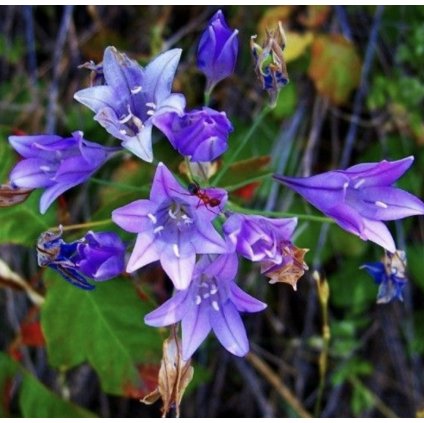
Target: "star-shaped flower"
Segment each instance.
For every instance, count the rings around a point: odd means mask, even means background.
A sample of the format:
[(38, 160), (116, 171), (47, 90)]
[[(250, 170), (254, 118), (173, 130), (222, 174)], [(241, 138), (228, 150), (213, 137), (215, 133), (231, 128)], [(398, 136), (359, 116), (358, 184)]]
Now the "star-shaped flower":
[(147, 162), (153, 162), (152, 141), (152, 127), (155, 123), (155, 117), (167, 112), (183, 113), (185, 106), (185, 97), (181, 94), (171, 94), (172, 84), (181, 53), (181, 49), (175, 49), (164, 52), (157, 57), (144, 68), (113, 47), (106, 47), (102, 68), (105, 85), (98, 85), (78, 91), (74, 96), (76, 100), (90, 108), (96, 113), (95, 118), (108, 132), (116, 138), (122, 140), (122, 146)]

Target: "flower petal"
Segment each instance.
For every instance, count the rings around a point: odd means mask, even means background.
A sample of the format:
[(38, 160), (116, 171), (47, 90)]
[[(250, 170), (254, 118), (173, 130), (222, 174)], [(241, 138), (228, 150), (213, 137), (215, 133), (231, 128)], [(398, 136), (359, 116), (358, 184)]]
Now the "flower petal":
[(96, 113), (105, 108), (115, 109), (117, 101), (119, 101), (113, 88), (105, 85), (101, 85), (84, 89), (77, 91), (74, 95), (74, 99), (92, 110)]
[(182, 245), (175, 244), (171, 245), (166, 245), (160, 255), (160, 259), (162, 267), (174, 284), (175, 288), (179, 290), (183, 290), (187, 288), (192, 280), (193, 270), (195, 265), (196, 255), (194, 250), (189, 243)]
[(206, 303), (202, 302), (199, 306), (191, 307), (182, 320), (182, 339), (183, 359), (188, 360), (204, 340), (210, 331), (211, 326)]
[(174, 77), (180, 58), (182, 51), (181, 49), (172, 49), (161, 54), (148, 64), (145, 70), (143, 83), (144, 83), (143, 91), (148, 93), (152, 96), (151, 101), (159, 106), (170, 94)]
[(362, 239), (369, 240), (381, 246), (391, 253), (393, 253), (397, 250), (393, 238), (385, 224), (379, 221), (372, 220), (363, 218), (364, 228), (361, 235), (360, 235)]
[(142, 129), (135, 135), (130, 137), (126, 136), (124, 142), (123, 140), (122, 146), (127, 149), (138, 157), (145, 161), (150, 163), (153, 161), (152, 138), (152, 124), (150, 121), (146, 121)]
[(186, 202), (190, 202), (191, 198), (190, 193), (181, 186), (166, 166), (162, 162), (158, 164), (152, 185), (150, 196), (151, 201), (156, 202), (154, 203), (159, 204), (166, 200), (170, 198), (180, 198)]
[(218, 233), (210, 222), (201, 222), (199, 219), (196, 223), (197, 229), (193, 231), (192, 236), (190, 240), (197, 254), (225, 254), (231, 250), (225, 241)]
[(54, 158), (56, 154), (49, 154), (44, 151), (42, 151), (35, 146), (40, 145), (48, 145), (57, 143), (62, 141), (62, 138), (60, 136), (52, 135), (36, 135), (32, 136), (11, 136), (8, 138), (11, 145), (20, 155), (26, 158), (40, 158), (46, 160)]
[(238, 287), (235, 282), (230, 282), (230, 300), (235, 306), (239, 312), (251, 312), (249, 313), (258, 312), (264, 310), (268, 305), (264, 303), (251, 296)]
[(216, 277), (220, 280), (227, 281), (232, 281), (235, 277), (237, 273), (238, 267), (238, 259), (237, 254), (232, 253), (230, 254), (223, 254), (219, 256), (207, 266), (203, 266), (199, 269), (210, 278)]
[(60, 183), (56, 183), (56, 184), (46, 189), (42, 195), (40, 199), (40, 214), (44, 214), (50, 206), (55, 200), (57, 198), (62, 194), (73, 187), (77, 184), (72, 183), (64, 184)]
[(358, 196), (354, 196), (361, 201), (355, 201), (355, 206), (360, 212), (362, 216), (375, 220), (395, 220), (411, 216), (424, 214), (424, 204), (420, 199), (409, 193), (400, 189), (392, 187), (371, 187), (358, 190)]
[(156, 205), (149, 200), (137, 200), (117, 209), (112, 212), (112, 220), (119, 226), (128, 232), (137, 233), (151, 229), (151, 221), (147, 216), (150, 214), (154, 214), (156, 210)]
[(153, 233), (149, 232), (142, 232), (138, 234), (136, 242), (128, 263), (126, 271), (129, 273), (131, 273), (142, 267), (155, 261), (159, 260), (159, 255), (157, 251), (157, 247), (155, 244), (155, 238)]
[(249, 343), (244, 325), (238, 311), (231, 301), (229, 301), (224, 304), (220, 304), (219, 311), (212, 309), (209, 310), (210, 323), (216, 336), (222, 345), (230, 352), (235, 355), (240, 356), (246, 355), (249, 350)]
[(353, 166), (344, 171), (340, 171), (352, 179), (354, 185), (355, 181), (361, 181), (361, 186), (362, 188), (374, 186), (387, 186), (392, 184), (406, 172), (412, 164), (414, 160), (414, 156), (410, 156), (403, 159), (395, 161), (388, 161), (384, 160), (377, 163), (366, 163)]
[(168, 300), (159, 307), (145, 316), (144, 320), (147, 325), (157, 327), (169, 326), (178, 322), (188, 313), (191, 303), (190, 290), (184, 290), (176, 293), (172, 298)]
[[(14, 168), (10, 174), (9, 178), (12, 184), (18, 187), (25, 188), (42, 188), (50, 186), (53, 184), (52, 178), (55, 172), (54, 165), (42, 159), (35, 158), (31, 158), (20, 161)], [(52, 169), (47, 171), (51, 165)]]

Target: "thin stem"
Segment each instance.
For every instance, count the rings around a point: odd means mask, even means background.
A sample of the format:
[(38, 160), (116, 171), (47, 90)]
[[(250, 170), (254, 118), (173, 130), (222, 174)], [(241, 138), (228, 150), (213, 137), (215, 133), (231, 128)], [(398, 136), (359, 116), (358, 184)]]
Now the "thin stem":
[[(80, 229), (89, 228), (93, 227), (106, 225), (112, 222), (112, 219), (103, 219), (105, 220), (89, 222), (78, 224), (62, 226), (62, 230), (65, 232), (66, 231), (76, 230)], [(54, 228), (49, 228), (50, 231), (55, 230), (57, 230), (57, 227), (52, 227)]]
[(248, 214), (255, 214), (264, 216), (285, 218), (286, 217), (296, 217), (302, 220), (317, 221), (317, 222), (334, 223), (330, 218), (320, 216), (300, 214), (296, 213), (267, 211), (262, 210), (250, 209), (239, 206), (231, 202), (228, 202), (227, 205), (230, 210), (237, 212)]
[(211, 95), (211, 91), (207, 91), (207, 93), (205, 90), (204, 97), (204, 103), (205, 107), (208, 107), (210, 102)]
[(115, 182), (108, 181), (97, 178), (92, 177), (91, 176), (90, 181), (98, 184), (108, 186), (119, 189), (123, 189), (133, 191), (148, 192), (148, 189), (146, 188), (133, 186), (133, 185), (126, 184)]
[(250, 178), (236, 184), (225, 186), (222, 188), (226, 190), (226, 191), (231, 192), (250, 184), (255, 182), (260, 181), (273, 175), (273, 171), (265, 174)]
[(217, 176), (216, 176), (212, 182), (212, 185), (217, 186), (219, 182), (228, 170), (240, 153), (262, 122), (265, 117), (272, 109), (268, 106), (265, 106), (255, 120), (249, 131), (244, 138), (237, 148), (232, 154), (229, 158), (224, 164), (221, 170)]
[(190, 161), (187, 156), (184, 156), (184, 160), (187, 168), (187, 174), (189, 178), (190, 182), (193, 182), (194, 180), (191, 167), (190, 165)]
[(279, 376), (269, 367), (267, 363), (254, 353), (250, 352), (246, 357), (247, 359), (252, 365), (274, 388), (283, 400), (285, 400), (296, 413), (301, 417), (308, 418), (312, 417), (288, 387), (284, 384)]

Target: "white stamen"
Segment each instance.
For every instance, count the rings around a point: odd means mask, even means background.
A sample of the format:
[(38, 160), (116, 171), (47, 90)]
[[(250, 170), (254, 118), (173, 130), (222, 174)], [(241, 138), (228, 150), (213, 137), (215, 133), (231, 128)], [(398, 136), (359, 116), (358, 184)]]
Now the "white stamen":
[(201, 297), (198, 295), (197, 295), (195, 299), (196, 306), (197, 305), (199, 305), (202, 301)]
[(120, 133), (124, 135), (128, 134), (126, 133), (128, 132), (124, 129), (119, 130)]
[(214, 283), (211, 288), (210, 293), (212, 295), (216, 294), (218, 291), (218, 289), (216, 285)]
[(152, 110), (148, 110), (150, 111), (147, 111), (147, 115), (152, 116), (156, 113)]
[(379, 201), (375, 201), (375, 203), (374, 203), (377, 207), (384, 208), (384, 209), (388, 208), (388, 205), (386, 203)]
[(157, 223), (157, 219), (152, 213), (148, 213), (147, 215), (150, 220), (151, 220), (153, 224), (156, 224)]
[(205, 282), (201, 282), (203, 283), (200, 283), (200, 287), (207, 288), (209, 287), (209, 284)]
[(145, 128), (144, 127), (144, 125), (142, 121), (138, 117), (133, 115), (133, 117), (132, 115), (134, 125), (139, 129)]
[(360, 179), (354, 186), (354, 189), (358, 189), (360, 187), (366, 182), (364, 178)]
[(172, 209), (170, 209), (172, 208), (168, 209), (168, 213), (171, 218), (173, 219), (177, 219), (177, 215), (175, 214), (174, 213)]
[(221, 310), (220, 309), (218, 304), (217, 301), (212, 301), (212, 307), (217, 311)]
[(180, 258), (179, 246), (177, 244), (173, 244), (172, 246), (173, 250), (174, 253), (177, 258)]
[(45, 166), (40, 166), (40, 170), (42, 170), (44, 172), (48, 172), (52, 169), (48, 166), (43, 165)]
[(210, 297), (210, 294), (209, 293), (205, 293), (204, 295), (203, 293), (203, 298), (206, 299)]
[(133, 95), (136, 94), (140, 93), (142, 90), (142, 86), (135, 86), (132, 90), (131, 88), (131, 92)]
[(129, 114), (124, 116), (120, 119), (119, 118), (119, 123), (123, 124), (128, 122), (129, 121), (130, 121), (133, 116), (131, 112)]
[(151, 102), (147, 102), (145, 105), (150, 108), (155, 109), (157, 108), (155, 107), (157, 107), (155, 103)]
[(164, 229), (164, 226), (158, 226), (154, 228), (153, 233), (156, 234), (160, 232)]
[(346, 190), (348, 188), (349, 184), (350, 183), (346, 182), (343, 184), (343, 190)]

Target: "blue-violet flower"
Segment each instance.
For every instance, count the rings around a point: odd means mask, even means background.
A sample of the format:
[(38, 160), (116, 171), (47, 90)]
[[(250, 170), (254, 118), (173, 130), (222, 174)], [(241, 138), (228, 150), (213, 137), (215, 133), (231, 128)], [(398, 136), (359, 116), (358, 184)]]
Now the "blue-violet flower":
[(232, 30), (228, 25), (221, 10), (218, 10), (210, 20), (208, 27), (203, 33), (200, 40), (198, 49), (197, 60), (198, 67), (207, 76), (207, 84), (206, 91), (211, 92), (214, 86), (219, 82), (233, 73), (236, 63), (238, 51), (238, 37), (237, 39), (238, 30)]
[(39, 267), (49, 267), (61, 274), (66, 281), (79, 288), (86, 290), (93, 290), (95, 287), (85, 279), (88, 277), (97, 281), (102, 281), (116, 277), (124, 271), (124, 266), (125, 246), (119, 237), (115, 233), (109, 232), (101, 232), (97, 233), (90, 231), (82, 238), (71, 243), (65, 242), (62, 238), (62, 227), (60, 226), (58, 232), (47, 231), (42, 233), (38, 239), (37, 244), (37, 256)]
[(356, 234), (362, 239), (374, 242), (393, 253), (396, 249), (394, 241), (388, 229), (382, 221), (394, 220), (414, 215), (424, 214), (424, 204), (421, 200), (407, 192), (392, 186), (394, 182), (402, 176), (411, 165), (414, 159), (410, 156), (400, 160), (390, 162), (385, 160), (377, 163), (366, 163), (353, 166), (345, 170), (336, 170), (305, 178), (298, 178), (274, 175), (275, 179), (281, 182), (301, 195), (309, 202), (323, 213), (332, 218), (346, 231)]
[(388, 303), (393, 299), (397, 299), (403, 302), (403, 289), (408, 281), (406, 274), (406, 255), (404, 251), (397, 249), (395, 253), (386, 252), (382, 262), (367, 263), (360, 268), (365, 269), (374, 279), (379, 286), (377, 297), (377, 303)]
[(10, 136), (9, 141), (12, 146), (24, 159), (13, 168), (9, 176), (12, 185), (21, 188), (46, 188), (40, 200), (40, 211), (43, 215), (57, 197), (69, 189), (83, 182), (96, 172), (117, 148), (107, 148), (95, 143), (85, 140), (81, 131), (72, 132), (72, 137), (64, 138), (56, 135)]
[[(168, 275), (177, 289), (186, 289), (191, 281), (196, 258), (196, 254), (222, 254), (227, 252), (228, 246), (215, 229), (211, 221), (218, 215), (215, 211), (184, 188), (179, 184), (164, 164), (160, 163), (157, 168), (153, 182), (149, 200), (137, 200), (112, 212), (112, 220), (126, 231), (138, 234), (136, 243), (127, 266), (127, 272), (132, 272), (152, 262), (159, 260), (164, 270)], [(223, 208), (227, 198), (225, 191), (221, 190), (226, 195), (221, 196), (220, 202)]]
[(219, 112), (205, 106), (202, 110), (194, 110), (181, 116), (174, 112), (160, 115), (155, 120), (155, 124), (167, 137), (175, 149), (181, 154), (189, 157), (191, 162), (204, 162), (211, 161), (215, 159), (226, 151), (228, 147), (228, 138), (229, 134), (233, 129), (231, 123), (226, 116), (225, 112)]
[(249, 345), (244, 325), (240, 316), (240, 312), (258, 312), (266, 308), (265, 304), (252, 297), (239, 288), (234, 281), (237, 271), (238, 264), (237, 255), (233, 253), (218, 256), (215, 260), (208, 256), (203, 256), (196, 265), (193, 275), (193, 280), (189, 288), (178, 292), (158, 308), (145, 316), (145, 323), (151, 326), (158, 327), (171, 325), (182, 321), (182, 341), (183, 359), (188, 360), (207, 336), (211, 328), (220, 342), (228, 351), (237, 356), (244, 356), (249, 351)]
[(183, 114), (186, 100), (182, 94), (171, 94), (172, 84), (181, 53), (181, 49), (175, 49), (162, 53), (144, 68), (113, 47), (107, 47), (104, 54), (103, 65), (103, 73), (106, 84), (88, 88), (78, 91), (74, 96), (76, 100), (90, 108), (96, 113), (95, 118), (109, 133), (118, 139), (122, 140), (122, 146), (147, 162), (153, 162), (152, 141), (152, 127), (155, 123), (155, 118), (163, 113), (172, 111)]

